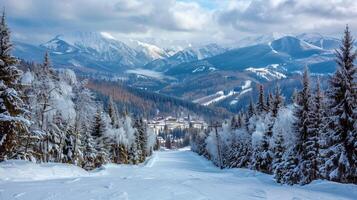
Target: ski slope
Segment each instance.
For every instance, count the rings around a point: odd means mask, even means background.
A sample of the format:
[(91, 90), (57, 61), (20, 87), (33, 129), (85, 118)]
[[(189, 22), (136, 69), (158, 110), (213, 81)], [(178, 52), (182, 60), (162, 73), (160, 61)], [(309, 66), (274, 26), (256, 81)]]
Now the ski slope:
[[(221, 170), (212, 165), (211, 162), (186, 149), (178, 151), (163, 151), (157, 152), (143, 165), (137, 166), (107, 165), (101, 169), (94, 172), (88, 173), (77, 168), (63, 164), (45, 164), (34, 167), (28, 167), (29, 163), (11, 162), (0, 163), (0, 200), (10, 200), (14, 199), (33, 200), (123, 200), (174, 200), (178, 199), (197, 200), (241, 200), (269, 199), (290, 200), (332, 200), (357, 199), (357, 186), (350, 184), (341, 184), (324, 181), (316, 181), (306, 186), (282, 186), (275, 183), (271, 176), (245, 169), (231, 169)], [(73, 171), (73, 177), (67, 176)]]

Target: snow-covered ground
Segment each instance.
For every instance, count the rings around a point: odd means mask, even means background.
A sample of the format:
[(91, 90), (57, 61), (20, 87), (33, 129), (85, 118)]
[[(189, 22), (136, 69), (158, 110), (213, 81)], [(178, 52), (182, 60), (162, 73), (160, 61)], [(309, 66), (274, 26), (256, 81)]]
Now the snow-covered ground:
[(240, 200), (260, 199), (301, 200), (305, 199), (310, 200), (330, 200), (357, 199), (357, 185), (347, 184), (341, 184), (325, 181), (316, 181), (306, 186), (282, 186), (274, 182), (272, 176), (245, 169), (231, 169), (221, 170), (212, 165), (211, 162), (186, 149), (179, 151), (166, 151), (156, 152), (145, 164), (138, 166), (129, 166), (107, 165), (101, 169), (94, 172), (88, 173), (76, 167), (63, 164), (48, 164), (36, 165), (20, 161), (11, 161), (0, 163), (0, 200), (24, 199), (29, 200), (69, 200), (73, 199), (80, 200), (102, 199), (107, 200), (142, 200), (146, 199), (151, 200), (185, 199), (196, 200), (217, 200), (231, 199)]

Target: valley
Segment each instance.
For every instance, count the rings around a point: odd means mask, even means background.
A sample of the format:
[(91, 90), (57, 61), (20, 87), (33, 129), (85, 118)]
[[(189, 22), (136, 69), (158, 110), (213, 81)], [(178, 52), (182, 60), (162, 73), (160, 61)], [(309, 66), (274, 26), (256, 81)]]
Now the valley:
[[(22, 59), (41, 63), (43, 52), (48, 51), (54, 64), (58, 68), (69, 68), (75, 71), (81, 76), (98, 80), (105, 80), (118, 81), (130, 87), (143, 90), (147, 93), (155, 93), (169, 96), (211, 107), (218, 107), (229, 112), (236, 112), (245, 108), (250, 98), (255, 97), (257, 93), (257, 84), (264, 84), (267, 92), (273, 92), (272, 86), (279, 82), (285, 96), (290, 96), (293, 92), (290, 88), (295, 84), (305, 66), (309, 68), (313, 75), (323, 77), (335, 71), (334, 54), (334, 49), (338, 47), (339, 39), (323, 36), (319, 34), (302, 34), (294, 36), (289, 35), (277, 37), (261, 36), (244, 38), (233, 46), (221, 46), (215, 43), (193, 47), (188, 46), (184, 47), (162, 48), (157, 45), (134, 40), (124, 43), (105, 33), (87, 32), (75, 32), (67, 35), (59, 35), (44, 44), (33, 45), (15, 42), (14, 54)], [(250, 82), (250, 88), (243, 89), (245, 82)]]

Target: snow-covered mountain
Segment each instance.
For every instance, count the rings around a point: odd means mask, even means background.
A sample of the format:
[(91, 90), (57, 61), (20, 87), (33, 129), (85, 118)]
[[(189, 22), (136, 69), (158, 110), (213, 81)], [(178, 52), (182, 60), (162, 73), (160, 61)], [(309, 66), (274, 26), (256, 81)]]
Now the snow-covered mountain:
[(293, 58), (303, 58), (311, 56), (315, 54), (320, 54), (324, 52), (325, 50), (312, 44), (306, 42), (295, 37), (290, 36), (286, 36), (281, 38), (280, 38), (269, 43), (271, 47), (273, 52), (279, 54), (286, 54), (292, 57)]
[[(297, 36), (283, 36), (276, 34), (272, 34), (260, 36), (243, 38), (234, 46), (244, 46), (233, 49), (228, 49), (214, 43), (200, 46), (192, 46), (183, 42), (182, 47), (174, 45), (170, 49), (166, 44), (159, 46), (154, 42), (146, 42), (130, 39), (125, 42), (120, 41), (116, 39), (108, 33), (104, 32), (73, 32), (75, 33), (58, 35), (49, 41), (38, 46), (17, 42), (15, 46), (14, 54), (19, 57), (27, 60), (41, 62), (45, 51), (49, 52), (53, 61), (56, 66), (68, 67), (84, 72), (88, 71), (111, 72), (122, 72), (132, 69), (141, 68), (173, 74), (178, 73), (202, 73), (211, 72), (217, 70), (243, 70), (247, 68), (264, 68), (270, 65), (278, 64), (282, 66), (286, 65), (288, 71), (298, 70), (301, 65), (308, 65), (318, 73), (324, 73), (334, 70), (331, 61), (332, 50), (338, 47), (340, 40), (330, 37), (326, 37), (319, 34), (309, 34), (305, 33)], [(323, 71), (319, 69), (322, 65), (327, 66)]]
[(166, 50), (159, 47), (153, 44), (151, 44), (137, 40), (130, 40), (130, 43), (133, 48), (138, 52), (143, 54), (147, 59), (151, 61), (153, 60), (166, 58), (170, 56), (170, 50)]
[(297, 35), (297, 38), (313, 45), (327, 50), (331, 50), (339, 48), (341, 41), (340, 39), (335, 38), (331, 37), (327, 37), (322, 35), (318, 33), (302, 33), (304, 34)]
[[(216, 44), (212, 44), (196, 47), (183, 48), (177, 45), (170, 48), (163, 48), (151, 43), (131, 39), (125, 42), (119, 41), (108, 33), (104, 32), (76, 32), (67, 34), (61, 34), (46, 42), (37, 46), (18, 42), (16, 42), (14, 53), (16, 57), (31, 61), (42, 62), (44, 52), (48, 51), (54, 64), (59, 67), (69, 67), (82, 72), (94, 71), (105, 72), (122, 72), (130, 69), (142, 67), (150, 62), (155, 62), (154, 67), (144, 67), (148, 69), (159, 69), (156, 63), (161, 63), (173, 65), (202, 59), (223, 53), (226, 50)], [(190, 46), (185, 44), (184, 46)]]
[[(41, 62), (44, 52), (48, 51), (54, 64), (60, 67), (69, 67), (84, 72), (90, 71), (109, 72), (120, 72), (132, 68), (136, 68), (142, 66), (155, 59), (167, 57), (169, 55), (163, 50), (156, 46), (141, 42), (137, 42), (136, 48), (131, 47), (123, 42), (119, 41), (109, 34), (104, 32), (73, 32), (75, 33), (57, 35), (52, 39), (38, 46), (17, 42), (15, 42), (15, 47), (14, 54), (17, 56), (26, 60), (32, 61)], [(37, 54), (34, 56), (34, 51)]]
[(155, 60), (152, 62), (148, 63), (145, 67), (145, 68), (160, 71), (165, 71), (172, 67), (176, 66), (182, 63), (186, 63), (194, 61), (197, 61), (224, 53), (227, 49), (222, 47), (217, 44), (212, 43), (212, 44), (205, 45), (197, 47), (190, 47), (183, 50), (179, 51), (173, 55), (167, 58)]
[(173, 59), (174, 59), (180, 62), (189, 62), (195, 60), (200, 60), (217, 55), (223, 53), (226, 49), (214, 43), (206, 45), (199, 47), (193, 47), (187, 48), (183, 50), (178, 52), (170, 58)]
[[(72, 56), (81, 57), (92, 57), (89, 59), (95, 60), (101, 62), (106, 62), (115, 64), (119, 67), (120, 66), (132, 67), (131, 66), (143, 65), (147, 60), (142, 59), (139, 54), (139, 53), (122, 42), (115, 39), (104, 33), (88, 32), (74, 32), (76, 33), (65, 35), (61, 35), (57, 36), (53, 39), (48, 42), (39, 46), (46, 48), (51, 53), (59, 55), (66, 54), (77, 54)], [(81, 59), (76, 61), (81, 62)]]
[[(298, 70), (302, 70), (305, 66), (309, 66), (313, 71), (315, 73), (324, 73), (334, 71), (332, 64), (334, 63), (333, 56), (333, 51), (324, 49), (292, 36), (285, 36), (267, 43), (244, 47), (230, 50), (220, 54), (202, 60), (190, 62), (186, 62), (170, 68), (167, 70), (167, 74), (184, 76), (184, 74), (190, 74), (198, 68), (206, 69), (213, 68), (217, 70), (228, 70), (243, 71), (248, 68), (264, 68), (275, 65), (280, 66), (284, 66), (289, 73)], [(210, 70), (202, 70), (202, 73), (206, 73)], [(323, 64), (326, 67), (322, 67)]]

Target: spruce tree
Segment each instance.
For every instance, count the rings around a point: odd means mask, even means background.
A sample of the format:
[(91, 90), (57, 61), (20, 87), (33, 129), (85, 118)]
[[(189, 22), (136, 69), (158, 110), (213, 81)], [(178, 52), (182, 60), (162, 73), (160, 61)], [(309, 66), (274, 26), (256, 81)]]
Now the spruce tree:
[(284, 99), (282, 95), (281, 94), (280, 86), (278, 84), (275, 89), (275, 92), (274, 97), (272, 101), (272, 105), (271, 109), (272, 117), (276, 118), (279, 110), (284, 104)]
[(270, 91), (266, 98), (266, 111), (269, 112), (270, 112), (272, 105), (272, 103), (273, 97), (271, 92)]
[(282, 131), (279, 130), (273, 138), (274, 139), (273, 156), (272, 169), (274, 176), (275, 179), (279, 181), (278, 182), (283, 178), (284, 174), (284, 161), (283, 157), (286, 150), (284, 144), (284, 137)]
[(139, 117), (134, 123), (134, 127), (136, 130), (136, 134), (135, 132), (136, 137), (137, 149), (139, 157), (139, 162), (143, 162), (144, 161), (146, 157), (147, 139), (145, 127), (144, 123), (141, 117)]
[(275, 95), (271, 104), (271, 108), (270, 112), (266, 115), (265, 124), (266, 122), (267, 127), (264, 133), (263, 134), (260, 149), (261, 153), (261, 160), (259, 163), (260, 167), (259, 165), (260, 170), (266, 173), (272, 173), (273, 171), (273, 164), (272, 164), (274, 157), (274, 149), (271, 147), (270, 142), (273, 135), (273, 127), (280, 108), (283, 106), (283, 98), (280, 93), (280, 89), (278, 85), (275, 90)]
[(234, 130), (238, 128), (238, 123), (237, 116), (232, 116), (231, 121), (231, 125), (230, 125), (233, 131)]
[(357, 54), (353, 49), (354, 47), (354, 41), (349, 30), (348, 25), (346, 27), (342, 44), (338, 52), (336, 50), (336, 60), (338, 67), (335, 73), (330, 80), (330, 87), (328, 91), (329, 105), (329, 137), (331, 140), (328, 145), (329, 146), (325, 163), (326, 178), (335, 181), (347, 183), (357, 183), (357, 130), (356, 126), (357, 118), (357, 70), (354, 64)]
[(107, 162), (108, 158), (108, 155), (106, 143), (106, 139), (104, 134), (107, 130), (107, 127), (104, 120), (103, 112), (101, 108), (102, 107), (98, 107), (97, 113), (96, 113), (93, 126), (91, 135), (93, 138), (95, 142), (95, 148), (97, 152), (96, 158), (95, 161), (95, 167), (98, 167)]
[(248, 109), (245, 115), (245, 121), (246, 131), (247, 129), (248, 133), (252, 133), (251, 126), (250, 128), (251, 123), (250, 125), (250, 120), (255, 114), (255, 110), (252, 98), (251, 97), (249, 104)]
[(111, 95), (109, 98), (108, 113), (110, 117), (111, 121), (111, 124), (113, 128), (119, 128), (119, 118), (118, 114), (117, 107)]
[(87, 170), (90, 170), (95, 168), (95, 160), (97, 156), (97, 151), (95, 148), (95, 141), (94, 141), (92, 136), (90, 133), (86, 133), (84, 136), (83, 140), (84, 144), (83, 155), (84, 163), (83, 161), (82, 167)]
[(261, 114), (266, 111), (266, 107), (264, 101), (264, 90), (263, 85), (260, 84), (259, 87), (259, 93), (258, 100), (256, 108), (258, 114)]
[(313, 109), (312, 104), (312, 99), (308, 69), (306, 67), (303, 76), (303, 88), (299, 95), (298, 101), (294, 109), (294, 115), (296, 119), (295, 123), (293, 125), (295, 131), (296, 137), (295, 145), (292, 149), (288, 158), (296, 157), (293, 159), (288, 161), (291, 165), (287, 166), (289, 167), (286, 172), (285, 182), (289, 184), (294, 184), (299, 183), (304, 184), (308, 183), (317, 178), (317, 166), (315, 162), (316, 156), (316, 151), (315, 146), (317, 141), (312, 129), (314, 125), (311, 114)]
[(17, 61), (11, 54), (12, 44), (10, 40), (10, 32), (5, 19), (5, 11), (1, 17), (0, 26), (0, 161), (18, 157), (22, 146), (22, 142), (23, 138), (28, 138), (29, 131), (28, 130), (29, 122), (27, 119), (27, 113), (26, 106), (22, 98), (22, 91), (19, 83), (19, 79), (23, 72), (16, 67)]

